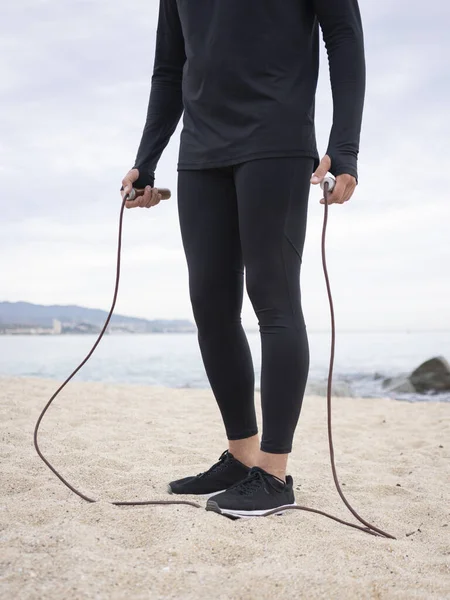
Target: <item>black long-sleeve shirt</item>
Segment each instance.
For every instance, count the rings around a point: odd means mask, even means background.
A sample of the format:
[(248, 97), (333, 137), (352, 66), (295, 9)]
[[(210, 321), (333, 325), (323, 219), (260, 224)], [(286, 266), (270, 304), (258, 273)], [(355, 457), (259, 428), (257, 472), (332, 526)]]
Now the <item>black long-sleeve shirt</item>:
[(255, 158), (283, 156), (309, 156), (315, 159), (314, 170), (319, 163), (314, 124), (315, 96), (319, 62), (319, 22), (321, 27), (328, 55), (333, 101), (333, 121), (327, 152), (332, 161), (331, 172), (335, 175), (349, 173), (357, 178), (357, 163), (365, 88), (365, 63), (362, 24), (357, 0), (160, 0), (153, 74), (146, 121), (134, 166), (141, 172), (135, 187), (153, 186), (156, 166), (184, 111), (177, 169), (197, 169), (229, 165)]

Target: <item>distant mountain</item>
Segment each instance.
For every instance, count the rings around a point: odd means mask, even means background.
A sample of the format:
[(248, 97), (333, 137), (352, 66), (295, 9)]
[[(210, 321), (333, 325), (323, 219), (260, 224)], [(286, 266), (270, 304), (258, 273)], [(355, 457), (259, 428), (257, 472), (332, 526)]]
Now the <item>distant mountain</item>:
[[(46, 327), (52, 327), (54, 318), (64, 323), (82, 323), (94, 325), (99, 327), (103, 325), (109, 312), (98, 309), (92, 309), (74, 305), (53, 305), (49, 306), (33, 304), (26, 302), (0, 302), (0, 326), (16, 325)], [(157, 331), (178, 330), (182, 331), (195, 330), (195, 325), (188, 320), (149, 320), (114, 314), (111, 320), (111, 325), (123, 325), (137, 331)]]

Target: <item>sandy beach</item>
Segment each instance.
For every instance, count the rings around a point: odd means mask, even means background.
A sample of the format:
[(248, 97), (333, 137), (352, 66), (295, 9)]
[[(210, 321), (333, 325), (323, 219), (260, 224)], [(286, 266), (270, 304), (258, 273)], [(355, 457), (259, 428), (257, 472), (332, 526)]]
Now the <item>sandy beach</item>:
[[(232, 521), (202, 508), (182, 506), (115, 507), (108, 501), (174, 499), (165, 492), (168, 480), (203, 471), (216, 461), (227, 445), (222, 423), (211, 390), (203, 390), (71, 382), (51, 406), (41, 425), (39, 443), (45, 456), (74, 486), (100, 502), (87, 503), (67, 489), (38, 457), (33, 446), (33, 430), (39, 414), (59, 382), (27, 378), (0, 378), (1, 418), (1, 558), (0, 593), (3, 599), (208, 599), (271, 600), (276, 598), (335, 599), (419, 599), (450, 598), (449, 433), (450, 403), (409, 403), (386, 399), (334, 398), (333, 419), (337, 472), (349, 502), (365, 520), (398, 537), (394, 540), (374, 537), (313, 513), (295, 510), (280, 516)], [(326, 398), (307, 396), (304, 401), (288, 471), (293, 476), (297, 503), (325, 511), (358, 524), (342, 502), (332, 480), (326, 429)]]

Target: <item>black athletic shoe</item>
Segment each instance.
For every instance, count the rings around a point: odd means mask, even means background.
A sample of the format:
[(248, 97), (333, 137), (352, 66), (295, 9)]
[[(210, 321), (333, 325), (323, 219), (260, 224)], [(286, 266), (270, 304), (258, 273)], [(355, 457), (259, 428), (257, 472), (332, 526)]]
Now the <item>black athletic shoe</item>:
[(289, 474), (286, 478), (286, 483), (258, 467), (253, 467), (249, 472), (247, 477), (206, 502), (206, 509), (232, 518), (264, 516), (273, 509), (279, 509), (276, 514), (280, 514), (287, 507), (296, 505), (293, 489), (293, 479)]
[(250, 467), (248, 467), (235, 458), (227, 449), (220, 456), (219, 460), (206, 471), (202, 472), (195, 476), (191, 476), (170, 482), (168, 485), (168, 492), (175, 494), (193, 494), (207, 496), (222, 492), (232, 485), (245, 478), (250, 471)]

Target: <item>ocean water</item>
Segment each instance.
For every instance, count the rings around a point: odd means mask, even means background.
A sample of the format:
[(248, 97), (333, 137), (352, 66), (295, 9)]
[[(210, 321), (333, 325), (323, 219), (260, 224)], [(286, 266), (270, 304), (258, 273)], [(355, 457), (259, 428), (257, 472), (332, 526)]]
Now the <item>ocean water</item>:
[[(196, 334), (109, 335), (104, 337), (92, 357), (76, 376), (76, 380), (158, 385), (173, 387), (205, 388), (209, 386), (198, 346)], [(411, 394), (387, 394), (381, 387), (381, 380), (376, 378), (376, 374), (388, 377), (409, 372), (431, 357), (440, 355), (450, 359), (450, 331), (434, 332), (408, 332), (402, 333), (382, 332), (350, 333), (337, 331), (336, 350), (333, 381), (347, 383), (354, 395), (369, 397), (390, 395), (398, 400), (417, 401), (450, 401), (450, 393), (429, 395)], [(93, 335), (27, 336), (5, 336), (0, 336), (0, 375), (44, 377), (62, 381), (69, 375), (88, 353), (97, 338)], [(310, 362), (309, 383), (323, 382), (327, 378), (330, 349), (330, 333), (309, 332)], [(255, 388), (259, 389), (261, 350), (259, 332), (247, 332), (255, 369)]]

